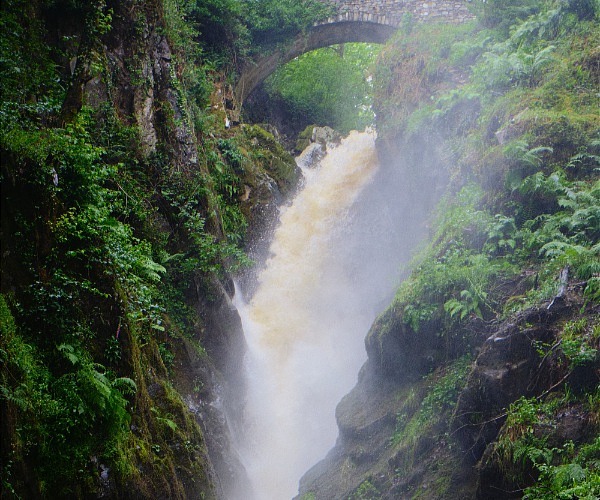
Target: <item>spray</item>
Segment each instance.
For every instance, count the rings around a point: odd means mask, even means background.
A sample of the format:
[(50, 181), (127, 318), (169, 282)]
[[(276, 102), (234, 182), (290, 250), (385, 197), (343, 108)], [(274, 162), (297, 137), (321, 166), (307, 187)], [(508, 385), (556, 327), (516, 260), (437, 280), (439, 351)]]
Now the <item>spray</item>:
[(356, 278), (374, 263), (366, 261), (362, 250), (352, 250), (346, 246), (358, 229), (359, 218), (352, 207), (372, 181), (378, 167), (374, 134), (353, 132), (339, 146), (328, 153), (317, 169), (305, 169), (305, 186), (290, 206), (283, 208), (265, 268), (259, 277), (259, 286), (250, 303), (245, 305), (238, 290), (236, 297), (248, 345), (247, 359), (248, 389), (243, 441), (240, 445), (240, 453), (254, 489), (246, 494), (246, 499), (252, 496), (258, 500), (279, 500), (293, 497), (297, 492), (299, 478), (334, 445), (337, 434), (334, 412), (336, 404), (354, 385), (358, 371), (366, 358), (363, 339), (377, 312), (376, 308), (382, 297), (368, 288), (363, 290)]

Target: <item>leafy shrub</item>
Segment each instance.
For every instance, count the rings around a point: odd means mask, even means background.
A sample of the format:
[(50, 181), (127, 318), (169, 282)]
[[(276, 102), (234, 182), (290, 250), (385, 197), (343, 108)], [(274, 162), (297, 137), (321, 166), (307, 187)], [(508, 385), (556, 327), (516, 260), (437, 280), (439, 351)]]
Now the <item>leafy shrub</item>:
[[(99, 364), (92, 362), (88, 354), (80, 347), (69, 344), (62, 344), (57, 347), (57, 351), (66, 363), (61, 363), (59, 372), (53, 373), (42, 362), (44, 358), (41, 351), (25, 341), (17, 330), (3, 297), (0, 306), (2, 317), (2, 340), (0, 350), (4, 365), (0, 375), (0, 397), (9, 403), (17, 413), (21, 460), (26, 460), (35, 465), (42, 481), (42, 492), (48, 496), (61, 496), (85, 491), (89, 464), (92, 454), (111, 447), (119, 447), (128, 432), (129, 413), (126, 408), (128, 404), (127, 397), (136, 392), (136, 385), (131, 379), (117, 376)], [(78, 480), (85, 483), (78, 486)]]
[(359, 486), (351, 496), (348, 500), (379, 500), (381, 497), (381, 495), (375, 486), (368, 480), (364, 480)]
[(247, 2), (243, 4), (243, 15), (249, 29), (253, 43), (264, 47), (288, 41), (294, 36), (319, 21), (326, 19), (332, 13), (332, 6), (317, 0), (265, 0), (256, 2)]
[(542, 0), (511, 0), (507, 1), (495, 0), (477, 0), (473, 5), (478, 17), (484, 25), (505, 31), (518, 20), (524, 19), (541, 9), (545, 2)]
[[(518, 467), (512, 472), (514, 480), (526, 485), (524, 499), (548, 499), (595, 498), (600, 492), (600, 477), (597, 470), (597, 464), (600, 457), (600, 439), (576, 446), (572, 441), (566, 441), (562, 447), (549, 447), (546, 440), (536, 429), (553, 426), (554, 415), (560, 413), (568, 403), (568, 396), (543, 402), (523, 397), (510, 405), (501, 435), (496, 445), (495, 451), (506, 468), (510, 468), (510, 462)], [(522, 474), (528, 467), (533, 467), (538, 473), (526, 479)]]
[(426, 420), (431, 419), (443, 412), (452, 411), (456, 404), (460, 392), (466, 383), (468, 373), (472, 365), (472, 359), (470, 355), (465, 355), (451, 363), (446, 369), (441, 377), (436, 380), (430, 387), (428, 392), (422, 402), (420, 412), (420, 420)]
[(588, 332), (588, 322), (585, 317), (580, 319), (568, 322), (564, 327), (560, 338), (561, 349), (568, 361), (570, 367), (574, 367), (590, 363), (595, 361), (597, 356), (597, 349), (592, 346), (595, 340), (592, 331)]
[(391, 440), (392, 445), (405, 445), (414, 446), (425, 429), (435, 428), (440, 422), (445, 422), (442, 427), (444, 433), (449, 420), (444, 417), (451, 414), (456, 404), (460, 393), (467, 381), (467, 376), (472, 364), (472, 359), (470, 355), (465, 355), (449, 363), (444, 367), (435, 371), (424, 378), (419, 395), (412, 388), (405, 400), (402, 411), (397, 414), (396, 428)]

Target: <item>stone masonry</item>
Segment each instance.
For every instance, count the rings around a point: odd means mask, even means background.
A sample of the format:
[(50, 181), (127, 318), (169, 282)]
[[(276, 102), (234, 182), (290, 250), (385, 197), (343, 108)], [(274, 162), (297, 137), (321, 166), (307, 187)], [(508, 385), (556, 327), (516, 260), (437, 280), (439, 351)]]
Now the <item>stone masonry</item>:
[(471, 0), (389, 0), (328, 0), (336, 6), (338, 11), (338, 15), (329, 19), (323, 24), (327, 24), (346, 21), (356, 21), (371, 22), (398, 27), (405, 15), (410, 15), (416, 21), (422, 21), (441, 20), (452, 23), (461, 23), (474, 17), (468, 10), (467, 5)]

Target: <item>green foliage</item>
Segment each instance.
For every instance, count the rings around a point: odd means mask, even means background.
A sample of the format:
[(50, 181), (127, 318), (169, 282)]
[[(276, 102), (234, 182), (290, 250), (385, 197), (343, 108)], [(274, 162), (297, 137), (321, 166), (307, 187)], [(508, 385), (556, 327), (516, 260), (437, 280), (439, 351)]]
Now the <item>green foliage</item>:
[[(579, 33), (587, 28), (576, 21), (580, 19), (592, 19), (600, 13), (600, 8), (595, 0), (555, 2), (532, 0), (518, 5), (506, 7), (504, 2), (482, 2), (483, 9), (491, 9), (504, 16), (504, 20), (514, 24), (508, 37), (486, 47), (488, 49), (473, 68), (473, 80), (477, 88), (486, 91), (482, 95), (496, 98), (500, 94), (512, 88), (541, 86), (544, 91), (544, 99), (553, 98), (571, 90), (571, 81), (578, 80), (577, 86), (589, 77), (578, 64), (568, 41), (570, 33)], [(527, 12), (539, 11), (539, 13), (520, 21), (516, 21), (515, 17), (509, 14), (513, 8), (524, 8)], [(553, 90), (543, 88), (547, 85), (553, 85)], [(573, 108), (567, 109), (572, 114)]]
[(267, 81), (267, 89), (272, 99), (279, 99), (290, 115), (292, 122), (303, 125), (313, 123), (330, 126), (344, 134), (353, 129), (362, 130), (373, 123), (374, 116), (371, 107), (372, 88), (369, 72), (379, 50), (372, 45), (362, 44), (347, 44), (343, 46), (320, 49), (303, 55), (290, 62), (270, 76)]
[(482, 192), (474, 185), (469, 185), (459, 192), (453, 202), (448, 201), (440, 206), (438, 219), (435, 224), (434, 244), (425, 249), (415, 260), (413, 273), (401, 286), (396, 294), (395, 307), (403, 310), (403, 321), (417, 331), (421, 324), (435, 318), (443, 308), (451, 322), (466, 319), (470, 316), (485, 317), (494, 312), (500, 299), (489, 287), (495, 280), (512, 273), (512, 265), (509, 261), (514, 243), (514, 223), (500, 215), (494, 217), (482, 210), (476, 209)]
[[(156, 421), (168, 428), (173, 432), (177, 431), (178, 427), (176, 423), (170, 418), (160, 416), (160, 411), (156, 408), (152, 406), (151, 411), (155, 417)], [(153, 445), (155, 453), (160, 454), (160, 445)]]
[[(52, 373), (42, 362), (44, 358), (39, 350), (24, 341), (12, 322), (8, 321), (3, 329), (1, 352), (5, 359), (0, 386), (0, 396), (15, 409), (19, 423), (18, 432), (22, 460), (27, 460), (38, 469), (43, 494), (47, 496), (64, 496), (83, 492), (91, 484), (85, 484), (89, 479), (87, 471), (92, 454), (107, 448), (121, 446), (128, 431), (129, 414), (126, 408), (128, 404), (127, 397), (136, 392), (136, 384), (129, 378), (116, 376), (99, 364), (92, 362), (87, 352), (80, 347), (70, 344), (62, 344), (57, 347), (57, 351), (65, 362), (56, 373)], [(3, 324), (9, 313), (3, 298), (2, 303)], [(84, 481), (78, 487), (78, 481)]]
[[(245, 265), (248, 261), (237, 245), (243, 240), (246, 222), (237, 205), (237, 194), (239, 179), (228, 164), (224, 162), (215, 150), (209, 150), (206, 158), (209, 163), (210, 173), (208, 177), (197, 171), (190, 178), (175, 172), (170, 178), (166, 178), (160, 193), (172, 211), (176, 230), (187, 243), (183, 251), (164, 258), (170, 272), (180, 275), (179, 279), (190, 276), (197, 271), (208, 273), (219, 273), (223, 271), (222, 263), (229, 258), (232, 264)], [(209, 216), (214, 220), (220, 218), (221, 225), (227, 232), (228, 241), (219, 240), (207, 228)], [(207, 211), (207, 198), (212, 206), (212, 212)]]
[(517, 230), (514, 218), (506, 216), (502, 214), (495, 214), (495, 223), (491, 223), (487, 233), (487, 239), (483, 250), (493, 255), (501, 255), (510, 253), (515, 250)]
[(166, 24), (166, 30), (173, 48), (178, 51), (184, 51), (187, 56), (192, 55), (199, 55), (197, 44), (194, 39), (199, 34), (196, 26), (192, 22), (188, 22), (192, 19), (196, 4), (193, 0), (163, 0), (164, 15)]
[(537, 467), (540, 472), (540, 478), (535, 486), (526, 488), (523, 498), (527, 500), (549, 500), (562, 499), (566, 500), (574, 498), (589, 500), (597, 499), (600, 494), (600, 475), (597, 470), (584, 468), (579, 463), (567, 463), (560, 465), (553, 465), (539, 464)]
[(544, 0), (510, 0), (506, 1), (494, 0), (477, 0), (473, 6), (481, 22), (487, 26), (493, 27), (505, 31), (517, 21), (522, 20), (539, 11), (545, 3)]
[(570, 182), (559, 173), (548, 176), (539, 173), (524, 180), (520, 188), (522, 192), (533, 196), (530, 203), (543, 197), (546, 201), (552, 200), (551, 206), (555, 213), (546, 213), (524, 222), (520, 234), (526, 255), (536, 253), (554, 269), (570, 266), (574, 274), (580, 279), (589, 280), (590, 289), (585, 291), (592, 300), (598, 301), (594, 278), (600, 270), (600, 247), (597, 242), (600, 237), (600, 212), (598, 208), (600, 201), (600, 183)]
[(272, 178), (276, 181), (278, 186), (282, 193), (289, 193), (296, 185), (298, 179), (299, 171), (293, 158), (282, 146), (271, 133), (256, 125), (243, 126), (243, 137), (245, 144), (249, 143), (255, 147), (246, 146), (249, 158), (252, 163), (267, 171)]
[(369, 480), (364, 480), (356, 490), (349, 498), (351, 500), (378, 500), (383, 498), (377, 489)]
[[(453, 25), (442, 23), (424, 23), (415, 25), (409, 33), (400, 29), (384, 49), (374, 71), (374, 99), (382, 108), (376, 110), (378, 131), (385, 132), (392, 129), (396, 134), (407, 128), (413, 133), (418, 133), (419, 127), (429, 127), (428, 132), (439, 132), (441, 123), (446, 119), (448, 128), (453, 131), (457, 127), (462, 130), (461, 122), (469, 120), (469, 115), (473, 113), (458, 103), (474, 103), (479, 97), (474, 94), (467, 96), (445, 96), (439, 91), (443, 88), (445, 92), (455, 85), (448, 85), (451, 75), (468, 70), (476, 58), (490, 42), (489, 37), (478, 34), (473, 23)], [(439, 103), (439, 111), (431, 116), (438, 98), (442, 99)], [(460, 116), (461, 107), (465, 109), (465, 116)], [(394, 81), (402, 82), (395, 86)], [(436, 127), (432, 126), (432, 122), (436, 122)]]
[[(179, 477), (191, 477), (202, 488), (206, 455), (200, 430), (183, 401), (164, 381), (172, 369), (179, 335), (196, 336), (190, 343), (200, 354), (206, 355), (197, 338), (204, 325), (197, 309), (191, 310), (190, 301), (210, 303), (210, 285), (224, 269), (248, 262), (241, 250), (247, 223), (239, 200), (248, 170), (266, 168), (279, 183), (291, 186), (295, 178), (293, 161), (272, 137), (252, 139), (259, 131), (225, 131), (210, 114), (210, 99), (221, 52), (213, 48), (218, 39), (245, 33), (246, 26), (234, 16), (241, 11), (241, 2), (169, 0), (156, 5), (129, 5), (126, 13), (136, 17), (130, 30), (114, 32), (124, 24), (104, 2), (88, 3), (77, 0), (46, 0), (35, 3), (10, 0), (0, 10), (0, 87), (0, 144), (2, 188), (2, 283), (11, 293), (0, 301), (0, 400), (3, 411), (3, 446), (0, 452), (1, 495), (34, 491), (47, 498), (82, 498), (96, 495), (102, 466), (110, 468), (111, 484), (144, 492), (168, 477), (170, 495), (184, 496)], [(150, 84), (140, 70), (149, 22), (172, 48), (171, 73), (164, 76), (182, 113), (176, 117), (164, 95), (153, 93), (158, 137), (175, 137), (175, 127), (197, 127), (198, 162), (192, 167), (176, 160), (172, 147), (159, 139), (155, 154), (142, 149), (135, 120), (115, 97), (113, 86), (132, 76), (132, 84)], [(106, 91), (110, 101), (63, 117), (60, 108), (73, 78), (68, 65), (79, 49), (76, 72), (86, 67), (95, 78), (92, 102), (94, 106)], [(124, 53), (126, 68), (105, 67), (104, 53), (113, 42), (132, 43)], [(224, 26), (212, 41), (197, 31), (211, 24)], [(151, 396), (145, 388), (152, 383), (166, 388)], [(244, 48), (243, 39), (233, 50)]]
[(193, 0), (190, 4), (187, 20), (193, 24), (198, 33), (200, 45), (211, 55), (212, 60), (227, 63), (226, 59), (219, 56), (223, 52), (229, 56), (228, 52), (234, 50), (243, 52), (248, 48), (249, 38), (247, 27), (242, 22), (243, 3), (238, 0)]
[(553, 62), (552, 54), (556, 47), (550, 45), (539, 50), (524, 48), (519, 48), (516, 52), (505, 51), (505, 47), (499, 45), (495, 47), (498, 52), (486, 52), (483, 56), (483, 64), (478, 64), (474, 72), (475, 79), (480, 85), (489, 90), (505, 90), (513, 86), (526, 85), (532, 87), (540, 81), (542, 70)]
[[(592, 363), (597, 359), (598, 350), (593, 345), (597, 340), (594, 336), (594, 328), (593, 324), (588, 324), (586, 317), (581, 319), (568, 322), (564, 327), (560, 339), (561, 349), (567, 360), (570, 367), (574, 367)], [(596, 328), (599, 323), (596, 321)]]
[(539, 167), (543, 164), (542, 153), (551, 153), (553, 152), (552, 148), (546, 147), (529, 148), (529, 145), (523, 140), (515, 140), (504, 147), (503, 152), (508, 161), (517, 166), (534, 169)]
[(166, 342), (162, 342), (158, 346), (159, 353), (164, 365), (168, 368), (172, 368), (175, 358), (174, 354), (170, 348), (170, 345)]
[[(401, 335), (436, 332), (466, 349), (469, 330), (484, 331), (479, 325), (501, 321), (502, 316), (526, 307), (546, 307), (561, 289), (574, 315), (567, 324), (553, 323), (551, 340), (543, 348), (544, 363), (553, 366), (552, 379), (573, 373), (573, 393), (558, 396), (554, 385), (546, 400), (519, 399), (510, 408), (492, 460), (500, 468), (500, 479), (509, 491), (524, 491), (526, 498), (598, 498), (598, 460), (582, 456), (580, 450), (599, 446), (585, 441), (598, 434), (598, 394), (582, 387), (581, 373), (591, 374), (598, 361), (598, 325), (592, 315), (599, 296), (599, 263), (598, 134), (598, 1), (529, 1), (523, 2), (473, 1), (488, 29), (480, 26), (465, 38), (451, 42), (445, 52), (437, 50), (433, 29), (414, 25), (410, 37), (400, 33), (383, 52), (375, 82), (379, 140), (390, 150), (419, 160), (424, 151), (435, 150), (435, 159), (451, 170), (450, 194), (440, 205), (438, 217), (429, 223), (430, 241), (413, 262), (411, 274), (400, 287), (388, 315), (408, 325)], [(438, 406), (428, 412), (433, 418), (426, 421), (403, 405), (399, 410), (393, 442), (395, 459), (406, 454), (404, 478), (423, 468), (418, 456), (421, 435), (439, 436)], [(587, 428), (576, 444), (565, 442), (561, 432), (565, 416), (581, 412)], [(567, 268), (569, 277), (566, 287), (560, 275)], [(381, 329), (381, 335), (394, 335), (399, 330)], [(439, 403), (431, 391), (425, 400)], [(432, 477), (427, 474), (429, 496)]]
[(116, 365), (120, 361), (122, 356), (121, 347), (120, 348), (118, 337), (111, 337), (107, 340), (104, 355), (105, 358), (109, 364)]
[(435, 378), (427, 394), (422, 401), (419, 418), (423, 421), (435, 418), (444, 412), (452, 411), (457, 401), (460, 392), (466, 383), (468, 373), (471, 370), (472, 360), (471, 356), (466, 355), (454, 361), (446, 369), (441, 377)]
[(480, 307), (487, 297), (487, 293), (483, 291), (479, 291), (479, 293), (475, 294), (468, 290), (462, 290), (460, 293), (460, 299), (456, 299), (454, 298), (450, 299), (444, 303), (444, 310), (453, 318), (458, 315), (462, 321), (468, 315), (473, 314), (479, 318), (484, 318)]
[(436, 304), (422, 303), (419, 299), (406, 305), (403, 310), (403, 322), (412, 328), (413, 331), (418, 332), (420, 331), (422, 325), (426, 324), (430, 321), (434, 319), (439, 308)]
[(458, 399), (460, 392), (464, 387), (467, 381), (467, 377), (472, 365), (472, 359), (470, 355), (466, 355), (451, 362), (446, 366), (427, 376), (423, 382), (421, 400), (415, 392), (410, 392), (406, 398), (402, 410), (397, 415), (396, 429), (391, 439), (393, 445), (403, 445), (414, 446), (421, 435), (425, 434), (424, 430), (434, 428), (440, 423), (444, 433), (449, 421), (448, 415), (452, 413)]
[(0, 11), (0, 87), (2, 91), (2, 102), (0, 106), (0, 123), (15, 116), (20, 112), (39, 114), (43, 116), (61, 104), (61, 88), (55, 74), (56, 67), (51, 57), (50, 49), (44, 40), (44, 25), (35, 14), (33, 4), (25, 0), (7, 0)]
[[(565, 399), (556, 399), (543, 403), (533, 399), (521, 398), (510, 406), (501, 438), (496, 446), (496, 451), (505, 462), (505, 466), (509, 467), (511, 461), (520, 470), (530, 466), (537, 470), (538, 476), (534, 484), (525, 488), (524, 499), (547, 499), (596, 498), (600, 492), (600, 476), (597, 471), (600, 458), (600, 440), (597, 438), (591, 442), (576, 446), (572, 441), (566, 441), (562, 447), (549, 447), (544, 438), (538, 437), (537, 429), (544, 426), (552, 425), (554, 415), (564, 409)], [(516, 470), (517, 479), (523, 479)]]
[(260, 1), (246, 2), (242, 3), (243, 11), (243, 16), (252, 37), (252, 43), (263, 47), (267, 47), (284, 42), (288, 42), (294, 36), (300, 32), (305, 30), (317, 22), (326, 19), (332, 12), (332, 5), (316, 0), (259, 0)]

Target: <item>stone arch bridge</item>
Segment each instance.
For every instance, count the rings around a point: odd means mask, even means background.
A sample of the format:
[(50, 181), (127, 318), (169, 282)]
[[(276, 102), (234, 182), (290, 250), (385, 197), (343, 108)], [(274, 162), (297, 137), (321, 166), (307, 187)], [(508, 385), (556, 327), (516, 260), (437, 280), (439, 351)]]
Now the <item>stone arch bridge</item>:
[(264, 79), (279, 67), (302, 54), (316, 49), (338, 44), (355, 42), (378, 43), (385, 43), (398, 28), (405, 15), (410, 15), (415, 22), (423, 22), (440, 21), (450, 23), (461, 23), (474, 17), (467, 8), (467, 4), (472, 0), (323, 0), (334, 5), (338, 14), (320, 24), (311, 27), (306, 33), (298, 35), (288, 47), (261, 58), (244, 68), (235, 89), (235, 97), (239, 107)]

